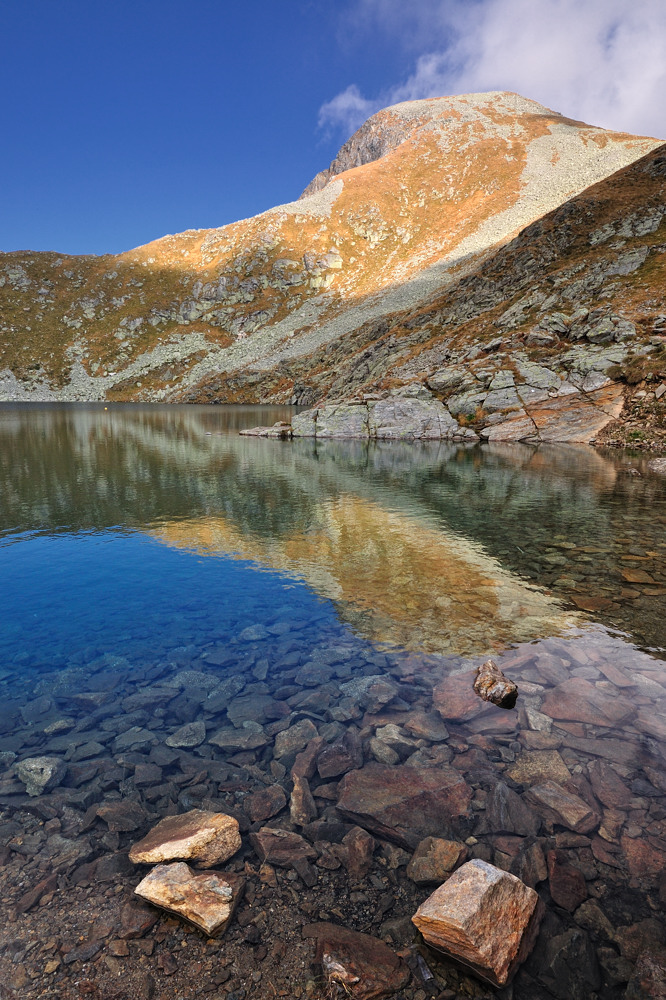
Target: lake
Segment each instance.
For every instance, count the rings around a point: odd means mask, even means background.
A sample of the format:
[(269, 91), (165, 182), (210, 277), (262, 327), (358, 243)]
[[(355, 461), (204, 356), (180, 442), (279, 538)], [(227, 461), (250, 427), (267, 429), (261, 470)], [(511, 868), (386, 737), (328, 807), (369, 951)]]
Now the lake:
[[(513, 998), (622, 997), (639, 957), (663, 941), (666, 898), (666, 716), (666, 478), (649, 473), (642, 457), (579, 446), (465, 445), (255, 439), (239, 436), (239, 429), (290, 418), (292, 407), (20, 405), (0, 405), (0, 560), (3, 584), (0, 655), (0, 855), (6, 928), (0, 935), (0, 978), (25, 996), (78, 997), (82, 980), (101, 996), (148, 995), (271, 997), (270, 982), (290, 996), (321, 995), (300, 930), (309, 920), (329, 920), (382, 937), (399, 950), (412, 942), (410, 916), (435, 886), (409, 878), (406, 867), (416, 846), (429, 835), (454, 839), (473, 856), (516, 874), (539, 892), (546, 910), (536, 948), (514, 980)], [(139, 878), (125, 853), (159, 818), (197, 808), (225, 812), (239, 820), (244, 846), (227, 868), (246, 874), (246, 895), (236, 923), (215, 943), (166, 919), (134, 933), (132, 891)], [(298, 831), (311, 847), (307, 869), (261, 863), (248, 837), (268, 825)], [(465, 806), (442, 820), (442, 801), (415, 806), (400, 776), (417, 783), (434, 768), (457, 777)], [(519, 687), (516, 709), (504, 712), (472, 693), (473, 670), (490, 656)], [(291, 768), (315, 739), (337, 763), (312, 765), (305, 815), (289, 809)], [(364, 871), (354, 870), (342, 839), (357, 824), (374, 834), (374, 852)], [(427, 953), (442, 988), (486, 994), (458, 968)], [(53, 775), (41, 788), (27, 785), (22, 760), (56, 758)], [(359, 775), (367, 773), (373, 786), (359, 805)], [(389, 818), (382, 795), (387, 789), (397, 802)], [(51, 878), (32, 903), (25, 894)], [(417, 995), (419, 976), (403, 996)]]

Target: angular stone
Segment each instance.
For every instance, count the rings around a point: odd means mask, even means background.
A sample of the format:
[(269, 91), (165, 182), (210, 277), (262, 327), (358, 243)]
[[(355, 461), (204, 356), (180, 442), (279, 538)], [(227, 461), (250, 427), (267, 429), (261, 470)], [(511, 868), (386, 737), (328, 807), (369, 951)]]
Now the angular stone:
[(628, 718), (634, 711), (634, 706), (621, 697), (613, 697), (601, 691), (588, 681), (577, 677), (573, 677), (556, 686), (546, 695), (541, 708), (542, 712), (555, 719), (588, 723), (595, 725), (607, 726), (611, 723), (617, 724)]
[(512, 709), (515, 705), (518, 695), (518, 689), (516, 684), (504, 675), (493, 659), (488, 659), (478, 667), (473, 686), (475, 693), (482, 699), (505, 709)]
[(139, 884), (135, 890), (136, 894), (156, 906), (180, 917), (200, 930), (209, 937), (219, 936), (227, 929), (243, 890), (244, 881), (240, 876), (229, 873), (208, 872), (195, 873), (183, 861), (167, 865), (157, 865)]
[(434, 837), (427, 837), (419, 843), (406, 869), (407, 876), (418, 885), (423, 885), (431, 883), (442, 883), (456, 867), (466, 860), (468, 852), (464, 844), (457, 842)]
[(591, 785), (595, 795), (605, 806), (612, 808), (625, 809), (629, 807), (633, 797), (631, 791), (624, 783), (615, 770), (603, 760), (595, 760), (588, 765), (588, 773)]
[(350, 727), (338, 741), (323, 748), (317, 759), (317, 769), (321, 778), (325, 779), (344, 774), (356, 768), (360, 768), (363, 763), (363, 755), (361, 743), (357, 730)]
[(255, 833), (250, 834), (250, 841), (260, 860), (281, 867), (293, 867), (295, 861), (302, 859), (313, 859), (317, 856), (314, 849), (301, 835), (278, 828), (264, 827)]
[(377, 713), (397, 696), (398, 690), (395, 684), (390, 680), (381, 676), (362, 676), (341, 684), (340, 689), (344, 695), (352, 699), (371, 713)]
[(292, 823), (299, 826), (303, 826), (314, 820), (317, 816), (317, 809), (313, 799), (307, 779), (297, 776), (293, 780), (293, 787), (290, 800), (290, 816)]
[(32, 758), (26, 758), (16, 764), (16, 772), (19, 779), (26, 787), (27, 794), (32, 797), (38, 796), (56, 786), (65, 776), (67, 765), (61, 758), (52, 756), (41, 756)]
[(534, 786), (525, 793), (527, 799), (537, 807), (550, 821), (561, 825), (577, 833), (588, 833), (597, 827), (600, 821), (600, 816), (581, 798), (551, 781), (547, 781), (542, 784)]
[(205, 724), (201, 721), (195, 721), (186, 724), (181, 727), (174, 733), (165, 740), (167, 746), (175, 748), (192, 748), (198, 746), (205, 741), (206, 733), (206, 729)]
[(469, 967), (478, 975), (495, 986), (503, 986), (508, 982), (519, 965), (528, 955), (535, 941), (541, 917), (538, 894), (514, 876), (476, 858), (463, 865), (420, 906), (412, 919), (427, 943)]
[(224, 814), (195, 809), (181, 815), (165, 817), (140, 841), (132, 846), (128, 856), (132, 862), (154, 864), (167, 861), (184, 859), (196, 861), (200, 867), (209, 867), (225, 862), (241, 847), (241, 839), (238, 822), (232, 817)]
[(532, 836), (537, 835), (541, 826), (541, 821), (537, 814), (522, 800), (524, 799), (502, 782), (497, 782), (493, 788), (487, 802), (485, 817), (481, 820), (483, 832), (514, 834), (522, 836)]
[(316, 737), (309, 742), (303, 751), (296, 756), (291, 772), (292, 780), (298, 777), (305, 778), (309, 781), (314, 777), (317, 767), (317, 758), (324, 744), (324, 739), (320, 737)]
[(359, 827), (354, 827), (343, 837), (341, 845), (333, 845), (331, 849), (335, 856), (339, 858), (353, 880), (357, 881), (363, 878), (368, 872), (372, 864), (372, 859), (376, 844), (374, 838), (366, 831)]
[(97, 808), (96, 815), (105, 821), (110, 832), (132, 832), (140, 828), (146, 821), (146, 814), (140, 803), (130, 800), (119, 800), (102, 804)]
[(404, 962), (381, 941), (368, 935), (347, 929), (330, 923), (323, 922), (304, 926), (302, 934), (316, 939), (315, 963), (321, 967), (329, 990), (357, 1000), (369, 1000), (389, 996), (406, 986), (410, 978), (410, 972)]
[(287, 798), (284, 790), (280, 785), (274, 784), (251, 794), (245, 799), (244, 806), (249, 815), (252, 822), (262, 822), (278, 814), (287, 805)]
[(275, 739), (274, 758), (279, 759), (288, 755), (302, 750), (310, 741), (318, 736), (317, 730), (313, 723), (308, 719), (302, 719), (287, 729), (277, 734)]
[(600, 974), (594, 949), (588, 935), (583, 931), (574, 927), (547, 940), (543, 957), (539, 955), (539, 977), (558, 1000), (587, 1000), (600, 987)]
[(547, 858), (549, 885), (551, 896), (554, 902), (571, 913), (575, 910), (587, 899), (588, 895), (585, 879), (581, 871), (568, 863), (566, 852), (556, 850), (548, 851)]
[(257, 724), (252, 724), (239, 728), (225, 727), (209, 738), (208, 742), (223, 749), (243, 751), (261, 748), (268, 743), (268, 738), (265, 734), (262, 727)]
[(433, 712), (428, 713), (422, 712), (410, 712), (408, 717), (404, 723), (404, 728), (416, 738), (424, 738), (433, 742), (440, 742), (448, 739), (449, 733), (447, 729), (439, 715)]
[(338, 811), (355, 823), (402, 847), (414, 849), (423, 837), (467, 832), (471, 822), (471, 791), (458, 771), (445, 765), (428, 767), (403, 765), (393, 767), (372, 762), (360, 770), (353, 771), (344, 776), (339, 786)]
[(629, 981), (625, 995), (625, 1000), (662, 1000), (666, 995), (666, 948), (655, 945), (641, 953), (638, 957), (634, 971)]

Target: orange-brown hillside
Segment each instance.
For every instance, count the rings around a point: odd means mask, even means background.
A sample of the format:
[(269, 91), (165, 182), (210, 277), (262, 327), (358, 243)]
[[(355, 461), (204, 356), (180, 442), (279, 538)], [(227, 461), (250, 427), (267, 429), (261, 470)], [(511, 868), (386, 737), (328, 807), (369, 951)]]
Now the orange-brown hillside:
[[(191, 231), (161, 239), (118, 256), (68, 257), (54, 253), (16, 253), (0, 255), (0, 399), (111, 399), (181, 401), (312, 401), (429, 378), (480, 343), (499, 338), (532, 352), (536, 345), (524, 344), (530, 330), (545, 321), (540, 353), (569, 346), (567, 324), (547, 319), (587, 300), (592, 312), (607, 308), (616, 326), (615, 296), (622, 294), (622, 317), (637, 325), (637, 343), (665, 306), (660, 297), (663, 228), (656, 203), (663, 188), (657, 140), (610, 132), (568, 119), (515, 94), (489, 93), (403, 103), (374, 115), (343, 148), (331, 167), (317, 176), (300, 200), (219, 229)], [(604, 276), (564, 302), (568, 290), (603, 261)], [(652, 173), (639, 165), (647, 155)]]

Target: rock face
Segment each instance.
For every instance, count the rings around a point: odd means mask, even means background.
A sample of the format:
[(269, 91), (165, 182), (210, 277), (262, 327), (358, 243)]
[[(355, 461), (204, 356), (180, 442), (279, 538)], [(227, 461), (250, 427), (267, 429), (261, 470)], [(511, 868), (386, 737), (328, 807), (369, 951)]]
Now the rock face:
[(315, 963), (320, 966), (329, 988), (334, 990), (339, 989), (343, 995), (361, 1000), (371, 1000), (391, 995), (406, 986), (410, 977), (409, 970), (403, 961), (381, 941), (366, 934), (357, 932), (326, 922), (307, 925), (303, 928), (303, 936), (316, 938)]
[(515, 683), (506, 677), (493, 660), (489, 659), (478, 668), (474, 684), (474, 690), (482, 699), (503, 708), (510, 709), (514, 707), (518, 696), (518, 689)]
[(341, 814), (366, 829), (403, 847), (414, 849), (425, 836), (466, 831), (471, 821), (471, 791), (458, 772), (444, 765), (428, 767), (422, 766), (391, 766), (370, 762), (362, 769), (350, 772), (340, 782), (338, 809)]
[(219, 936), (226, 930), (243, 891), (244, 881), (240, 876), (227, 873), (195, 873), (184, 862), (157, 866), (136, 886), (135, 893), (152, 904), (180, 917), (196, 927), (209, 937)]
[(191, 860), (204, 868), (224, 863), (242, 846), (238, 821), (229, 815), (201, 810), (192, 810), (187, 813), (163, 819), (140, 841), (131, 848), (129, 855), (131, 862), (152, 864), (179, 859)]
[(421, 905), (412, 919), (428, 943), (468, 966), (477, 974), (495, 986), (503, 986), (509, 981), (518, 966), (527, 956), (535, 941), (540, 919), (539, 897), (536, 892), (525, 885), (516, 877), (480, 860), (472, 860), (461, 867)]

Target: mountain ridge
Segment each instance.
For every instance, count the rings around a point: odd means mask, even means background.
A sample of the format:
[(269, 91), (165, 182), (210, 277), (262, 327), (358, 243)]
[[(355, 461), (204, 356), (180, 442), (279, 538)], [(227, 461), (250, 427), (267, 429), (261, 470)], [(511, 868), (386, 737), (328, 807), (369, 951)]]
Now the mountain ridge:
[[(394, 329), (454, 289), (462, 290), (523, 233), (539, 241), (531, 227), (569, 203), (582, 211), (582, 193), (616, 175), (615, 185), (637, 186), (625, 171), (661, 146), (658, 140), (611, 132), (571, 120), (517, 94), (494, 92), (403, 103), (376, 113), (349, 139), (331, 165), (315, 177), (298, 200), (216, 230), (187, 230), (116, 256), (78, 257), (30, 252), (0, 255), (0, 399), (297, 402), (309, 404), (359, 391), (387, 391), (416, 380), (424, 386), (433, 371), (412, 359), (411, 370), (385, 360), (363, 383), (354, 371), (343, 385), (326, 356), (351, 355), (368, 334), (366, 349), (384, 336), (376, 328)], [(451, 316), (430, 335), (442, 345), (451, 341)], [(516, 273), (503, 290), (508, 307), (522, 278)], [(624, 318), (639, 332), (624, 338), (634, 346), (643, 340), (633, 314)], [(603, 241), (587, 248), (590, 265), (608, 245)], [(456, 338), (475, 337), (458, 315)], [(645, 249), (647, 234), (630, 233), (625, 239)], [(635, 271), (656, 258), (650, 246)], [(631, 270), (615, 279), (616, 286), (630, 280)], [(653, 178), (652, 202), (662, 181)]]

